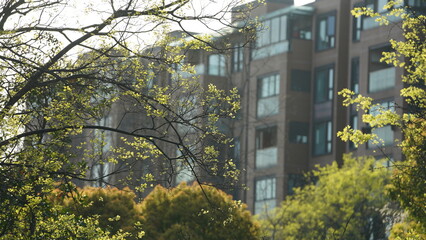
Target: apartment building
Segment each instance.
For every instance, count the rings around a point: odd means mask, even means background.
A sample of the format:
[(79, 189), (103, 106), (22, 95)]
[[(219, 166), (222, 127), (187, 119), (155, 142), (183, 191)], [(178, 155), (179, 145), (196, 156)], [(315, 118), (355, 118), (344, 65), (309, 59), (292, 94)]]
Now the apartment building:
[[(292, 194), (294, 188), (304, 184), (303, 174), (319, 165), (331, 164), (334, 160), (341, 165), (343, 154), (352, 152), (354, 156), (370, 155), (378, 158), (387, 158), (389, 166), (394, 161), (402, 159), (402, 155), (394, 140), (402, 138), (401, 131), (391, 126), (385, 126), (373, 131), (384, 140), (383, 144), (368, 143), (355, 148), (353, 144), (341, 141), (336, 133), (348, 125), (369, 133), (370, 128), (362, 123), (360, 114), (353, 108), (344, 107), (338, 92), (347, 87), (357, 93), (374, 98), (383, 107), (402, 112), (403, 102), (398, 93), (404, 84), (400, 81), (403, 70), (380, 62), (382, 51), (391, 51), (389, 40), (402, 38), (398, 20), (387, 26), (380, 26), (371, 18), (364, 17), (356, 18), (351, 15), (351, 9), (363, 5), (380, 12), (388, 0), (319, 0), (303, 6), (295, 6), (293, 0), (269, 0), (249, 13), (252, 17), (258, 17), (262, 23), (257, 32), (255, 40), (247, 44), (247, 38), (237, 31), (217, 38), (218, 43), (224, 39), (233, 46), (230, 51), (209, 52), (198, 50), (188, 51), (186, 61), (194, 65), (202, 87), (212, 83), (223, 89), (238, 88), (241, 98), (241, 110), (235, 120), (223, 122), (220, 129), (235, 139), (232, 149), (221, 146), (221, 158), (232, 157), (242, 171), (240, 182), (249, 189), (230, 193), (247, 204), (254, 215), (278, 205), (288, 195)], [(174, 184), (193, 181), (195, 176), (183, 166), (176, 166), (177, 173), (173, 180), (163, 180)], [(109, 117), (103, 121), (130, 121), (126, 125), (132, 126), (144, 116), (126, 115), (125, 118)], [(419, 11), (426, 9), (424, 1), (406, 0), (405, 4)], [(163, 84), (171, 83), (172, 75), (163, 73), (156, 77)], [(157, 172), (162, 170), (151, 170), (144, 166), (133, 166), (144, 173), (152, 171)], [(234, 17), (235, 21), (241, 20), (238, 10), (244, 11), (244, 6), (235, 9)], [(106, 165), (98, 165), (91, 171), (105, 171)], [(177, 149), (169, 149), (169, 154), (179, 156)], [(115, 107), (120, 111), (127, 108), (123, 106)]]
[[(294, 6), (292, 1), (270, 1), (265, 5), (260, 5), (252, 14), (260, 18), (262, 25), (253, 44), (242, 48), (237, 36), (233, 43), (234, 49), (229, 56), (222, 56), (223, 78), (239, 89), (242, 96), (242, 107), (240, 116), (233, 125), (232, 135), (235, 139), (235, 157), (239, 162), (240, 169), (245, 169), (240, 181), (247, 186), (249, 190), (239, 192), (238, 198), (244, 201), (255, 214), (274, 207), (288, 195), (293, 194), (293, 188), (304, 184), (303, 173), (313, 169), (318, 165), (330, 164), (334, 161), (341, 165), (343, 154), (352, 152), (354, 156), (372, 155), (378, 159), (387, 158), (389, 167), (394, 161), (403, 159), (401, 153), (394, 141), (402, 138), (401, 131), (391, 126), (385, 126), (373, 131), (384, 140), (382, 144), (368, 143), (355, 148), (353, 144), (344, 142), (336, 136), (347, 125), (370, 133), (370, 126), (363, 125), (360, 114), (352, 107), (344, 107), (338, 92), (347, 87), (358, 93), (373, 98), (380, 106), (402, 112), (403, 102), (398, 93), (403, 86), (400, 76), (404, 74), (402, 69), (380, 62), (382, 52), (391, 51), (389, 40), (402, 38), (398, 20), (387, 26), (381, 26), (372, 18), (364, 17), (356, 18), (351, 15), (351, 11), (354, 7), (365, 6), (381, 12), (388, 0), (319, 0), (303, 6)], [(423, 1), (405, 1), (405, 4), (420, 12), (426, 7)], [(214, 64), (217, 54), (212, 54), (206, 58), (206, 69), (215, 68)], [(208, 79), (213, 73), (208, 71), (204, 78)]]

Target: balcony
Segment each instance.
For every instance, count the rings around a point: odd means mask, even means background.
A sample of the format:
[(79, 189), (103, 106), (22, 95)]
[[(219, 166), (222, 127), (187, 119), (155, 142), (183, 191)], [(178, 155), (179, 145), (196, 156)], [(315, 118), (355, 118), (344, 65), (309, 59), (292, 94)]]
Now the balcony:
[(254, 214), (258, 214), (262, 213), (266, 211), (266, 212), (270, 211), (276, 207), (276, 199), (267, 199), (269, 200), (256, 201), (255, 204)]
[(257, 116), (258, 118), (268, 116), (274, 115), (278, 113), (279, 111), (279, 95), (274, 95), (276, 96), (273, 96), (265, 98), (260, 98), (257, 103)]
[(255, 49), (252, 50), (251, 54), (252, 60), (256, 60), (284, 53), (289, 51), (289, 41), (283, 41), (259, 48)]
[(272, 147), (261, 149), (257, 149), (256, 152), (256, 168), (265, 168), (269, 167), (274, 166), (277, 164), (277, 147), (275, 146), (273, 147)]

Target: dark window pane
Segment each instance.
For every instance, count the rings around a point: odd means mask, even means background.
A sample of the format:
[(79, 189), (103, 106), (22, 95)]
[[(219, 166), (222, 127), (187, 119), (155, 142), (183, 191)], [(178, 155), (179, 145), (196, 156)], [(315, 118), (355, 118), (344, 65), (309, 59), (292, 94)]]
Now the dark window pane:
[(294, 194), (294, 188), (301, 187), (303, 187), (305, 184), (305, 180), (303, 175), (301, 174), (290, 174), (288, 175), (287, 190), (287, 194), (290, 195)]
[(327, 19), (327, 35), (330, 36), (334, 36), (335, 34), (335, 16), (329, 16)]
[(296, 91), (310, 92), (310, 80), (311, 76), (310, 71), (298, 70), (292, 70), (291, 73), (291, 90)]
[(331, 120), (326, 122), (314, 123), (314, 132), (313, 151), (314, 155), (320, 155), (324, 154), (331, 153), (332, 149), (332, 142), (333, 138), (332, 129), (332, 124)]
[(325, 15), (321, 16), (317, 18), (317, 24), (316, 45), (316, 49), (319, 50), (324, 50), (329, 48), (333, 48), (335, 46), (335, 42), (336, 18), (334, 14), (333, 12), (333, 14)]
[(290, 122), (289, 125), (289, 141), (293, 143), (301, 143), (305, 144), (308, 143), (309, 125), (308, 123), (300, 122)]
[(315, 103), (319, 103), (331, 100), (333, 99), (334, 89), (333, 84), (334, 86), (334, 68), (330, 66), (331, 67), (323, 67), (316, 70), (315, 79)]
[(256, 139), (256, 149), (262, 149), (276, 146), (277, 142), (277, 127), (275, 126), (266, 128), (259, 129), (257, 130)]
[(357, 57), (358, 58), (353, 58), (351, 64), (351, 90), (355, 92), (357, 95), (359, 92), (359, 70), (360, 72), (359, 65), (359, 58)]

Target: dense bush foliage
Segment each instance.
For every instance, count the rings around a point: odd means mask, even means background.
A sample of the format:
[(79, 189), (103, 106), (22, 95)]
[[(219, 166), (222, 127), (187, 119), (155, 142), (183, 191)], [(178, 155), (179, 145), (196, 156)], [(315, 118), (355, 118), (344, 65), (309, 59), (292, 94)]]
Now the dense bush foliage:
[(135, 203), (136, 194), (128, 188), (121, 190), (114, 188), (101, 188), (87, 187), (77, 191), (77, 194), (63, 199), (62, 203), (65, 207), (65, 211), (70, 212), (77, 216), (80, 216), (84, 218), (98, 216), (99, 227), (112, 233), (118, 233), (120, 230), (131, 233), (135, 236), (137, 236), (138, 230), (135, 226), (141, 219), (140, 207)]
[(143, 219), (142, 222), (142, 227), (146, 234), (144, 239), (151, 240), (170, 239), (217, 240), (254, 239), (258, 239), (258, 227), (252, 218), (250, 213), (244, 204), (233, 201), (230, 196), (223, 192), (212, 187), (195, 185), (189, 186), (182, 184), (173, 189), (166, 189), (158, 185), (143, 202), (141, 207)]

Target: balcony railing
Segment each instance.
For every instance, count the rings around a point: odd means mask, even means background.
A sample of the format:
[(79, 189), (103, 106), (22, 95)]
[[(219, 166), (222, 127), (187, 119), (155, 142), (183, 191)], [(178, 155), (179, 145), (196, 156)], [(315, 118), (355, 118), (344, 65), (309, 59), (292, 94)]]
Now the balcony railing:
[(254, 214), (259, 214), (266, 211), (269, 211), (276, 207), (276, 199), (267, 199), (269, 200), (256, 201), (255, 204)]
[(264, 168), (273, 166), (277, 164), (277, 147), (271, 147), (269, 148), (261, 149), (257, 149), (256, 152), (256, 168)]
[(289, 42), (287, 41), (284, 41), (276, 43), (252, 50), (251, 55), (252, 59), (255, 60), (264, 58), (276, 55), (290, 51), (289, 50)]
[(277, 94), (276, 96), (275, 96), (264, 98), (259, 99), (257, 103), (257, 117), (263, 117), (277, 114), (279, 111), (279, 99)]

